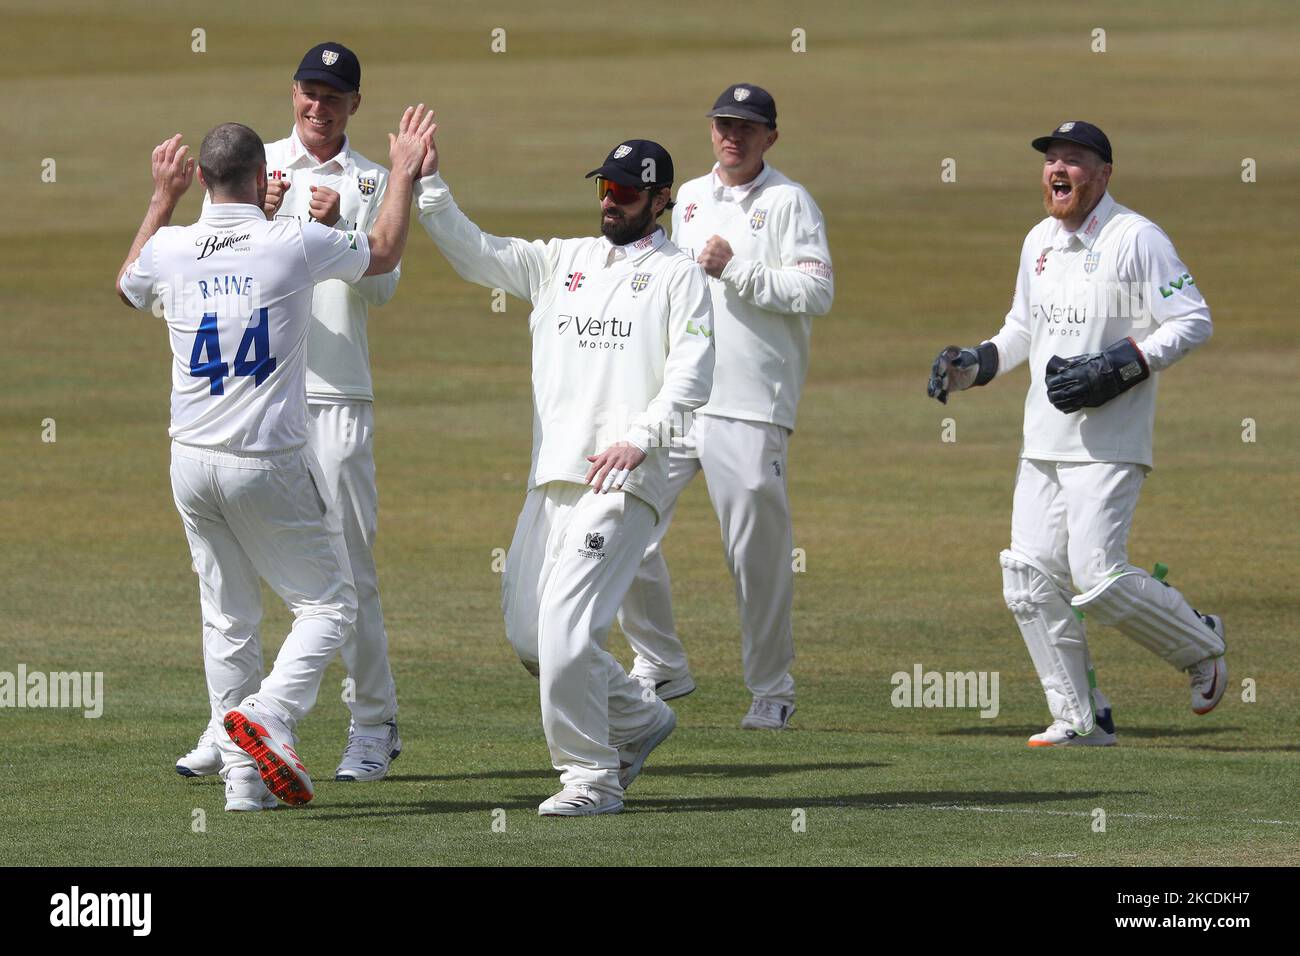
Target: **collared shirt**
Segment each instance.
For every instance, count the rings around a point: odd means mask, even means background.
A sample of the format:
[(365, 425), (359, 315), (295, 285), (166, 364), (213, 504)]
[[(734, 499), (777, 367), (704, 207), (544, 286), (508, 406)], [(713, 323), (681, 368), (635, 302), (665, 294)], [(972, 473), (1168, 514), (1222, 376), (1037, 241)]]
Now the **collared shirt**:
[(486, 235), (458, 209), (445, 182), (436, 174), (420, 181), (417, 188), (418, 219), (461, 278), (492, 288), (498, 288), (531, 303), (532, 367), (534, 422), (529, 488), (555, 481), (584, 483), (590, 464), (586, 459), (625, 439), (646, 451), (646, 459), (629, 475), (624, 488), (661, 513), (667, 492), (668, 450), (674, 432), (683, 432), (686, 416), (708, 398), (714, 361), (710, 297), (704, 271), (669, 241), (662, 229), (625, 246), (614, 246), (603, 237), (527, 241)]
[(120, 288), (138, 309), (148, 309), (161, 297), (173, 354), (170, 437), (182, 443), (248, 453), (267, 453), (299, 447), (307, 441), (305, 370), (313, 287), (325, 281), (356, 282), (368, 268), (370, 256), (367, 234), (288, 220), (268, 221), (260, 207), (246, 204), (207, 204), (199, 221), (191, 226), (165, 226), (149, 239), (121, 279)]
[[(333, 281), (323, 283), (314, 291), (312, 305), (312, 331), (308, 337), (306, 387), (309, 401), (314, 404), (374, 401), (368, 346), (368, 306), (385, 304), (394, 294), (400, 277), (400, 265), (389, 274), (366, 277), (352, 283)], [(275, 218), (310, 222), (311, 186), (325, 186), (340, 194), (340, 218), (333, 229), (367, 232), (374, 226), (387, 186), (389, 171), (352, 149), (346, 135), (338, 154), (321, 164), (302, 145), (295, 126), (289, 137), (266, 145), (268, 177), (285, 179), (292, 183)]]
[[(991, 340), (999, 350), (999, 376), (1027, 360), (1030, 364), (1030, 385), (1025, 404), (1023, 457), (1044, 460), (1130, 462), (1151, 468), (1158, 374), (1208, 339), (1213, 331), (1209, 309), (1190, 272), (1163, 231), (1151, 221), (1122, 206), (1106, 192), (1080, 229), (1071, 234), (1050, 216), (1034, 227), (1024, 240), (1013, 303), (1002, 328)], [(1065, 358), (1098, 352), (1126, 337), (1132, 337), (1144, 354), (1153, 375), (1102, 406), (1064, 414), (1049, 403), (1045, 383), (1046, 365), (1053, 355)]]
[(718, 279), (709, 279), (717, 341), (717, 357), (712, 395), (699, 413), (776, 424), (792, 430), (809, 359), (812, 318), (829, 312), (834, 294), (832, 265), (822, 213), (806, 190), (767, 164), (751, 183), (728, 187), (717, 177), (717, 169), (680, 187), (673, 212), (673, 242), (694, 259), (713, 234), (727, 240), (734, 254)]

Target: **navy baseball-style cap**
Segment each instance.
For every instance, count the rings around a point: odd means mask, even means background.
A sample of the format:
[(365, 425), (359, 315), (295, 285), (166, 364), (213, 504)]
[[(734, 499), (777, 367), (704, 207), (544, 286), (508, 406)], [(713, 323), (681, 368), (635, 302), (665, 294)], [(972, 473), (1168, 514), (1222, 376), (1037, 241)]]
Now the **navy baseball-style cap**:
[(674, 182), (674, 170), (672, 158), (666, 149), (653, 141), (634, 139), (625, 141), (614, 148), (600, 167), (588, 173), (585, 178), (596, 176), (621, 184), (638, 188), (655, 187), (670, 185)]
[(350, 49), (336, 42), (325, 42), (313, 47), (305, 54), (293, 79), (298, 80), (313, 80), (323, 82), (345, 92), (359, 91), (361, 70), (358, 58)]
[(1098, 153), (1105, 162), (1109, 163), (1113, 162), (1110, 142), (1102, 130), (1093, 124), (1081, 121), (1069, 121), (1062, 124), (1049, 135), (1034, 139), (1031, 144), (1034, 149), (1045, 153), (1053, 141), (1060, 140), (1084, 146)]
[(713, 109), (705, 115), (710, 118), (717, 117), (732, 117), (762, 123), (775, 130), (777, 113), (774, 99), (764, 88), (748, 83), (739, 83), (728, 87), (716, 100)]

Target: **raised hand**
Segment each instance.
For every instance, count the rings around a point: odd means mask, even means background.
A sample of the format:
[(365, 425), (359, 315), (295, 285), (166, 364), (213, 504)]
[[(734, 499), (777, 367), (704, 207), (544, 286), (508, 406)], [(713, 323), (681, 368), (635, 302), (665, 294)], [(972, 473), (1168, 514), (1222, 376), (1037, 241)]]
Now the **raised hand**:
[(431, 141), (432, 130), (434, 126), (432, 110), (426, 114), (424, 104), (413, 107), (408, 107), (402, 116), (396, 135), (390, 133), (390, 162), (393, 175), (400, 176), (413, 180), (421, 176), (427, 148), (427, 141)]
[(263, 209), (267, 219), (273, 219), (281, 206), (283, 202), (285, 194), (291, 186), (291, 182), (283, 178), (273, 178), (268, 180)]
[(189, 146), (181, 144), (182, 134), (178, 133), (154, 148), (151, 158), (151, 171), (155, 186), (154, 198), (174, 207), (193, 182), (195, 159), (188, 157)]

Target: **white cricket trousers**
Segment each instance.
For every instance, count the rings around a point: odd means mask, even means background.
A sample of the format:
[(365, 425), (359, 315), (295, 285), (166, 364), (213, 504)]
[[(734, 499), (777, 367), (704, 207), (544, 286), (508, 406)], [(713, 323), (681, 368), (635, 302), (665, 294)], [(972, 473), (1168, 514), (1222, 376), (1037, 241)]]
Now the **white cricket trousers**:
[(774, 424), (697, 414), (689, 433), (670, 447), (668, 488), (664, 510), (617, 620), (637, 655), (632, 674), (661, 681), (683, 677), (689, 672), (685, 650), (673, 623), (670, 574), (660, 547), (679, 497), (696, 473), (703, 469), (712, 506), (720, 522), (723, 549), (734, 580), (741, 630), (742, 659), (746, 688), (755, 696), (793, 705), (796, 685), (789, 671), (794, 658), (792, 615), (794, 580), (792, 561), (792, 528), (786, 475), (789, 430)]
[(1071, 594), (1082, 593), (1128, 567), (1128, 534), (1145, 474), (1138, 464), (1115, 462), (1059, 462), (1022, 458), (1015, 476), (1015, 492), (1011, 509), (1011, 553), (1029, 558), (1046, 574), (1057, 593), (1044, 594), (1039, 612), (1049, 632), (1060, 633), (1077, 658), (1073, 667), (1056, 662), (1034, 628), (1023, 623), (1021, 629), (1053, 717), (1078, 724), (1082, 718), (1071, 701), (1091, 701), (1087, 675), (1093, 670), (1083, 623), (1077, 623), (1069, 602)]
[[(238, 454), (172, 442), (171, 476), (174, 498), (189, 541), (194, 569), (199, 577), (205, 668), (214, 721), (249, 696), (281, 718), (292, 730), (314, 705), (323, 673), (355, 621), (356, 597), (337, 517), (325, 506), (319, 467), (306, 447), (276, 454)], [(262, 656), (259, 633), (262, 611), (259, 575), (276, 591), (292, 612), (295, 620), (269, 675), (261, 680)], [(221, 732), (216, 735), (224, 757), (224, 772), (252, 761)]]
[(355, 724), (372, 728), (396, 717), (397, 709), (395, 686), (389, 662), (387, 638), (373, 552), (377, 528), (378, 499), (373, 447), (374, 414), (371, 403), (321, 404), (311, 400), (308, 406), (308, 444), (319, 463), (326, 487), (321, 489), (340, 518), (348, 560), (357, 594), (356, 624), (339, 652), (355, 685), (355, 699), (348, 702)]
[(620, 797), (618, 746), (644, 733), (660, 713), (657, 699), (644, 697), (643, 689), (605, 648), (613, 619), (642, 557), (655, 522), (654, 509), (636, 496), (622, 492), (599, 495), (583, 484), (557, 481), (529, 490), (507, 555), (502, 597), (507, 636), (524, 665), (539, 678), (543, 727), (555, 769), (560, 771), (563, 787), (584, 785)]

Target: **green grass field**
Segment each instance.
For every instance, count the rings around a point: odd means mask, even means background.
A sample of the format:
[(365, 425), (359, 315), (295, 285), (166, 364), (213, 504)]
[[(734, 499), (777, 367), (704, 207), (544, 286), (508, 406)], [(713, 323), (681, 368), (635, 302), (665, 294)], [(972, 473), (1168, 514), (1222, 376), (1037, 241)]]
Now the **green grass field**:
[[(1295, 472), (1300, 464), (1294, 317), (1300, 132), (1295, 97), (1300, 11), (1291, 3), (1123, 3), (1047, 9), (1042, 4), (745, 4), (662, 4), (627, 18), (523, 3), (457, 5), (435, 15), (415, 1), (270, 18), (266, 5), (6, 3), (2, 177), (12, 221), (1, 236), (6, 344), (0, 351), (0, 671), (104, 671), (108, 701), (97, 721), (68, 710), (0, 710), (0, 864), (794, 864), (1199, 865), (1300, 863)], [(667, 543), (679, 620), (700, 690), (678, 703), (679, 729), (647, 766), (620, 817), (539, 820), (534, 807), (555, 790), (532, 681), (505, 642), (492, 549), (507, 547), (524, 492), (530, 437), (527, 307), (491, 313), (489, 291), (460, 282), (420, 230), (412, 235), (396, 299), (371, 315), (381, 513), (377, 554), (406, 750), (382, 784), (331, 783), (348, 721), (336, 663), (302, 732), (301, 753), (318, 778), (317, 801), (301, 811), (224, 815), (219, 780), (182, 781), (171, 769), (206, 721), (196, 583), (167, 479), (168, 348), (162, 324), (122, 309), (110, 286), (149, 198), (148, 152), (176, 130), (194, 145), (214, 123), (238, 118), (273, 140), (290, 132), (289, 80), (303, 50), (327, 37), (350, 44), (363, 60), (365, 99), (349, 130), (354, 146), (378, 160), (404, 104), (424, 99), (438, 111), (443, 172), (463, 208), (488, 231), (529, 237), (592, 234), (599, 226), (587, 172), (620, 139), (641, 135), (667, 144), (683, 180), (712, 165), (704, 112), (726, 84), (749, 79), (775, 92), (782, 135), (769, 160), (810, 189), (826, 213), (838, 280), (834, 313), (815, 322), (812, 365), (790, 454), (796, 544), (808, 554), (796, 591), (798, 712), (787, 734), (744, 733), (736, 610), (703, 483), (689, 488)], [(1099, 122), (1116, 145), (1112, 194), (1168, 231), (1214, 310), (1215, 338), (1162, 381), (1156, 455), (1130, 541), (1135, 564), (1170, 563), (1172, 582), (1227, 620), (1232, 686), (1212, 716), (1191, 715), (1184, 677), (1111, 630), (1091, 635), (1099, 676), (1115, 705), (1120, 747), (1032, 752), (1023, 740), (1048, 722), (1040, 688), (1002, 596), (997, 554), (1006, 544), (1026, 370), (943, 408), (924, 396), (930, 360), (945, 343), (975, 343), (1001, 326), (1023, 235), (1042, 215), (1031, 139), (1070, 117)], [(919, 663), (927, 670), (1000, 672), (1001, 713), (893, 708), (889, 676)], [(267, 661), (287, 630), (288, 613), (267, 593)], [(957, 182), (940, 182), (943, 159), (957, 160)], [(488, 50), (496, 27), (506, 29), (506, 53)], [(191, 30), (206, 30), (206, 53), (191, 52)], [(956, 419), (957, 442), (940, 441), (944, 418)], [(1242, 182), (1243, 159), (1257, 161), (1258, 182)], [(793, 29), (805, 29), (807, 53), (791, 52)], [(1090, 51), (1096, 27), (1106, 30), (1107, 52)], [(43, 159), (56, 160), (57, 181), (41, 181)], [(195, 188), (176, 221), (197, 216)], [(55, 419), (57, 441), (42, 442), (43, 420)]]

